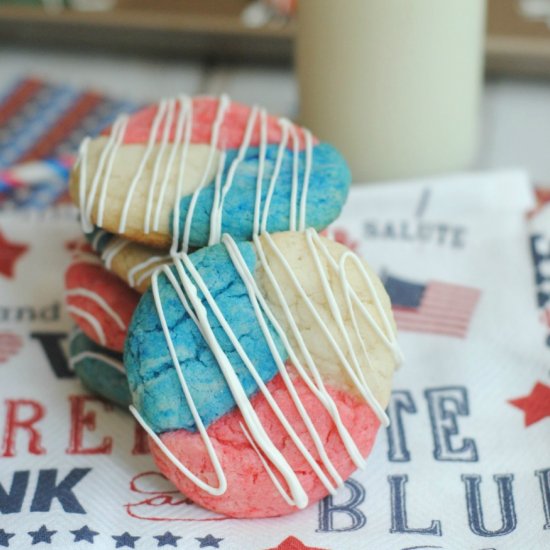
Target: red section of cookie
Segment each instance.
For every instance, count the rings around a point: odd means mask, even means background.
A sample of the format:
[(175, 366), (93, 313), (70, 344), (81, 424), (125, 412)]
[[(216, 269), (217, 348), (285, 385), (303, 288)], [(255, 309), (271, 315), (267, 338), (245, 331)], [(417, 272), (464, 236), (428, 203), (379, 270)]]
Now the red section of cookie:
[(83, 254), (77, 254), (65, 273), (65, 299), (68, 312), (73, 319), (88, 337), (98, 344), (116, 351), (122, 351), (129, 323), (141, 295), (129, 287), (114, 274), (105, 269), (97, 256), (97, 263), (92, 252)]
[[(199, 488), (179, 471), (154, 442), (150, 439), (152, 454), (160, 470), (188, 497), (201, 506), (229, 516), (245, 518), (277, 516), (292, 513), (296, 508), (288, 504), (277, 490), (260, 457), (245, 435), (241, 426), (246, 424), (240, 412), (235, 410), (216, 421), (207, 429), (227, 480), (227, 490), (222, 496), (213, 496)], [(310, 505), (327, 495), (328, 491), (275, 415), (264, 397), (260, 393), (251, 399), (251, 404), (272, 441), (285, 457), (307, 495)], [(351, 459), (333, 421), (324, 406), (300, 378), (295, 378), (294, 383), (297, 393), (314, 425), (330, 461), (343, 480), (347, 479), (357, 467)], [(363, 458), (369, 454), (380, 424), (378, 419), (364, 400), (341, 390), (327, 387), (344, 424)], [(184, 430), (164, 433), (160, 438), (173, 454), (190, 470), (212, 486), (217, 486), (216, 477), (201, 435)], [(267, 386), (284, 414), (311, 454), (317, 464), (323, 464), (320, 455), (281, 377), (277, 375)], [(289, 491), (283, 478), (276, 471), (274, 475), (288, 494)]]
[[(217, 146), (222, 149), (236, 149), (242, 144), (252, 107), (232, 101), (230, 106), (225, 115), (220, 130)], [(191, 143), (198, 144), (210, 144), (212, 136), (212, 130), (218, 109), (219, 98), (209, 97), (196, 97), (192, 99), (193, 113), (193, 123), (191, 135)], [(132, 115), (124, 135), (124, 144), (146, 144), (150, 137), (151, 128), (159, 107), (158, 105), (152, 105)], [(267, 143), (272, 144), (278, 144), (281, 140), (281, 128), (276, 117), (272, 115), (267, 115), (266, 119)], [(258, 115), (251, 135), (250, 146), (257, 147), (260, 142), (260, 132), (261, 124), (260, 119)], [(172, 142), (175, 138), (177, 117), (180, 108), (178, 101), (173, 118), (169, 138)], [(303, 130), (296, 125), (292, 125), (299, 143), (299, 150), (303, 149), (305, 144)], [(160, 125), (156, 137), (156, 142), (160, 141), (164, 132), (164, 125)], [(287, 148), (293, 148), (293, 141), (291, 136)], [(317, 139), (313, 137), (313, 144), (318, 143)], [(107, 129), (106, 134), (111, 132)]]

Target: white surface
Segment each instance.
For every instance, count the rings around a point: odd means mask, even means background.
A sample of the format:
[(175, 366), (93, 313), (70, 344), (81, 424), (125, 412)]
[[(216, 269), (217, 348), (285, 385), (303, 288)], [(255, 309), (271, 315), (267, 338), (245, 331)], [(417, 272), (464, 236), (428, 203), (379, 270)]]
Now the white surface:
[[(276, 547), (286, 536), (295, 535), (307, 546), (336, 549), (391, 550), (410, 548), (529, 550), (548, 548), (550, 532), (544, 529), (544, 506), (535, 472), (547, 467), (550, 424), (544, 420), (524, 428), (523, 413), (506, 402), (529, 393), (537, 380), (547, 383), (548, 348), (535, 304), (525, 231), (524, 208), (530, 204), (530, 188), (520, 172), (423, 180), (411, 184), (354, 189), (338, 225), (375, 267), (413, 282), (441, 281), (478, 290), (481, 294), (465, 339), (427, 333), (399, 332), (406, 361), (395, 377), (395, 389), (410, 398), (415, 413), (403, 414), (403, 437), (411, 456), (405, 461), (389, 454), (387, 434), (381, 430), (365, 471), (354, 473), (356, 513), (365, 520), (358, 530), (349, 530), (352, 518), (345, 512), (334, 510), (332, 528), (342, 530), (327, 532), (326, 507), (315, 506), (290, 516), (254, 521), (219, 519), (211, 513), (185, 501), (156, 474), (150, 456), (132, 454), (133, 432), (130, 418), (119, 410), (106, 410), (100, 402), (82, 402), (81, 445), (76, 444), (75, 408), (71, 420), (69, 396), (84, 393), (77, 380), (56, 379), (38, 342), (26, 335), (31, 332), (66, 332), (71, 325), (64, 308), (59, 318), (38, 315), (21, 319), (9, 317), (1, 329), (20, 334), (22, 347), (0, 366), (0, 423), (2, 427), (8, 400), (32, 399), (44, 406), (44, 416), (36, 424), (44, 454), (29, 453), (27, 434), (15, 438), (15, 457), (0, 459), (0, 484), (10, 488), (13, 472), (29, 470), (32, 477), (20, 513), (11, 514), (0, 528), (13, 535), (9, 549), (27, 550), (34, 547), (28, 534), (43, 525), (55, 532), (51, 544), (36, 545), (38, 549), (93, 548), (86, 544), (75, 544), (72, 532), (86, 525), (98, 533), (92, 547), (104, 550), (115, 548), (114, 538), (126, 531), (139, 539), (135, 547), (141, 550), (158, 548), (157, 537), (168, 530), (181, 538), (177, 548), (194, 549), (209, 534), (220, 540), (220, 550), (257, 550)], [(13, 314), (20, 308), (41, 313), (62, 300), (62, 268), (69, 260), (69, 252), (59, 245), (81, 233), (77, 223), (59, 219), (33, 225), (15, 216), (1, 226), (7, 239), (31, 245), (15, 266), (15, 278), (0, 277), (0, 306)], [(39, 469), (56, 468), (57, 484), (76, 466), (90, 469), (74, 489), (74, 496), (87, 514), (65, 513), (58, 498), (45, 511), (29, 511)], [(496, 532), (502, 524), (495, 475), (506, 475), (513, 486), (508, 501), (514, 503), (514, 519), (507, 522), (508, 529), (490, 542), (473, 529), (462, 474), (479, 479), (484, 526)], [(366, 234), (365, 226), (378, 220), (385, 224), (445, 224), (464, 228), (463, 244), (459, 249), (449, 242)], [(409, 528), (424, 529), (437, 520), (441, 535), (390, 530), (397, 515), (396, 499), (391, 507), (390, 480), (409, 476), (403, 499)], [(420, 221), (411, 206), (420, 202), (428, 189), (430, 198)], [(112, 450), (87, 455), (85, 450), (101, 445), (106, 437), (112, 438)], [(350, 489), (343, 488), (333, 497), (336, 507), (350, 501)], [(30, 405), (22, 403), (18, 418), (30, 418)], [(390, 410), (396, 423), (396, 401)], [(51, 263), (60, 269), (42, 269)], [(449, 434), (445, 446), (441, 434)], [(37, 285), (36, 273), (43, 272)]]
[[(150, 100), (177, 92), (198, 93), (219, 93), (226, 90), (233, 98), (247, 102), (259, 102), (275, 113), (295, 118), (298, 111), (297, 85), (290, 69), (250, 67), (223, 67), (205, 68), (195, 62), (165, 61), (59, 52), (54, 53), (4, 48), (0, 53), (0, 87), (5, 87), (15, 78), (31, 74), (55, 81), (96, 88), (116, 96), (136, 100)], [(479, 152), (473, 168), (486, 169), (517, 167), (524, 168), (537, 183), (550, 183), (550, 80), (491, 79), (486, 83), (483, 95)]]

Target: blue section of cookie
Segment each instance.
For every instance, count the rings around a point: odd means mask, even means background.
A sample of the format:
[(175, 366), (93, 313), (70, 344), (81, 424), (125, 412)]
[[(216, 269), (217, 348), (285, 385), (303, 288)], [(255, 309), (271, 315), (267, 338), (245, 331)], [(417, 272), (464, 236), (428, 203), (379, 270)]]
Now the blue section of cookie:
[[(347, 197), (351, 180), (351, 175), (344, 159), (336, 149), (327, 143), (320, 143), (313, 148), (311, 169), (307, 195), (306, 226), (321, 230), (338, 217)], [(252, 235), (259, 159), (259, 148), (255, 147), (248, 150), (244, 159), (237, 167), (232, 185), (225, 198), (223, 206), (222, 233), (227, 233), (238, 240), (250, 240)], [(267, 226), (268, 232), (276, 232), (290, 229), (290, 216), (294, 158), (293, 151), (285, 150), (270, 205)], [(193, 215), (190, 236), (190, 246), (199, 247), (207, 245), (210, 230), (210, 219), (215, 190), (213, 181), (200, 192)], [(260, 212), (265, 204), (271, 178), (276, 164), (279, 145), (269, 145), (266, 149), (265, 166), (262, 181), (262, 200)], [(298, 175), (297, 212), (302, 194), (306, 164), (305, 151), (299, 153)], [(182, 233), (191, 199), (191, 194), (182, 198), (180, 202), (180, 234)], [(227, 154), (223, 172), (222, 186), (233, 161), (237, 155), (238, 150), (229, 150)], [(173, 228), (173, 212), (170, 221), (170, 228)]]
[[(156, 309), (152, 287), (142, 297), (133, 317), (126, 341), (124, 360), (134, 404), (155, 432), (159, 433), (177, 429), (196, 431), (196, 426), (179, 381)], [(216, 359), (192, 318), (183, 306), (177, 293), (165, 274), (161, 272), (158, 277), (158, 289), (165, 317), (183, 374), (202, 421), (207, 426), (234, 408), (236, 403)], [(264, 382), (270, 381), (277, 372), (277, 367), (261, 330), (245, 286), (237, 272), (223, 243), (196, 251), (189, 256), (233, 332)], [(205, 309), (214, 334), (229, 360), (247, 395), (251, 396), (258, 391), (258, 386), (215, 316), (200, 289), (198, 296)], [(252, 244), (244, 242), (237, 244), (251, 273), (255, 273), (256, 257)], [(284, 347), (270, 325), (270, 329), (282, 359), (287, 360)], [(179, 283), (177, 269), (172, 265), (171, 270)]]
[(122, 366), (122, 355), (98, 346), (83, 333), (77, 329), (71, 336), (69, 350), (70, 360), (76, 374), (86, 388), (111, 402), (125, 408), (131, 404), (131, 397), (125, 373), (113, 366), (114, 361)]

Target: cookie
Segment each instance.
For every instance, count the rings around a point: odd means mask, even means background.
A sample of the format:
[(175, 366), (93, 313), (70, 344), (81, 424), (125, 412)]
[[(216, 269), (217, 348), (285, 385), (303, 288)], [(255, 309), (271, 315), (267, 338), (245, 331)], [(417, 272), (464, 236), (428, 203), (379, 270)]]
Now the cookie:
[(69, 341), (69, 364), (83, 384), (90, 391), (123, 408), (127, 408), (132, 403), (121, 355), (99, 346), (90, 339), (79, 329), (75, 329), (71, 334)]
[(140, 295), (129, 287), (118, 277), (104, 268), (99, 257), (90, 250), (81, 248), (74, 253), (73, 258), (65, 273), (65, 300), (68, 313), (85, 334), (97, 344), (115, 351), (122, 352), (129, 323), (139, 300)]
[(310, 227), (322, 229), (338, 216), (349, 191), (350, 172), (342, 156), (330, 144), (318, 142), (310, 133), (287, 120), (268, 115), (265, 110), (232, 102), (226, 95), (219, 98), (183, 96), (164, 100), (130, 116), (124, 115), (101, 137), (84, 140), (70, 180), (70, 195), (80, 209), (83, 229), (89, 233), (95, 224), (107, 231), (150, 246), (187, 252), (190, 247), (201, 247), (218, 242), (225, 232), (238, 240), (247, 240), (261, 229), (271, 232)]
[(157, 249), (131, 241), (123, 237), (117, 236), (95, 227), (92, 232), (86, 235), (94, 250), (100, 254), (101, 260), (106, 269), (115, 274), (133, 289), (142, 294), (149, 286), (152, 273), (160, 266), (171, 262), (171, 255)]
[(153, 275), (151, 288), (142, 296), (129, 329), (124, 357), (133, 403), (132, 412), (150, 435), (153, 455), (160, 469), (184, 494), (202, 506), (233, 517), (266, 517), (291, 513), (333, 492), (358, 467), (363, 467), (380, 425), (388, 422), (384, 412), (390, 396), (392, 374), (400, 358), (389, 300), (376, 274), (346, 247), (322, 237), (312, 230), (255, 236), (253, 242), (238, 242), (226, 235), (221, 243), (175, 259), (173, 265)]

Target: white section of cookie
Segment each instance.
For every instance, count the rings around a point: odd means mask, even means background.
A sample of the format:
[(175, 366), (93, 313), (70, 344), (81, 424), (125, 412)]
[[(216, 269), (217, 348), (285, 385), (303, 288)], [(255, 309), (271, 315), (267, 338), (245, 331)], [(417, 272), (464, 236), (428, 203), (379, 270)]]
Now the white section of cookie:
[[(368, 355), (367, 362), (360, 342), (356, 335), (338, 274), (328, 264), (328, 259), (321, 255), (321, 262), (328, 275), (331, 288), (352, 346), (360, 362), (367, 383), (374, 396), (383, 408), (387, 406), (391, 390), (392, 375), (397, 365), (395, 350), (386, 344), (374, 328), (355, 307), (355, 313), (360, 335)], [(294, 283), (270, 246), (266, 236), (261, 236), (260, 240), (268, 262), (282, 290), (303, 338), (326, 384), (338, 387), (344, 386), (351, 392), (357, 394), (357, 388), (352, 382), (334, 348), (328, 341), (315, 317), (299, 294)], [(271, 235), (273, 240), (292, 269), (297, 278), (341, 350), (345, 350), (345, 356), (348, 362), (352, 363), (352, 355), (348, 350), (346, 341), (330, 307), (313, 256), (309, 250), (305, 233), (293, 233), (287, 232)], [(361, 262), (368, 274), (375, 291), (371, 291), (360, 270), (350, 261), (346, 261), (347, 279), (379, 328), (391, 339), (395, 338), (395, 327), (389, 298), (378, 277), (365, 261)], [(274, 289), (264, 269), (259, 262), (255, 276), (275, 315), (285, 330), (302, 364), (306, 364), (304, 357), (292, 333)], [(320, 237), (336, 263), (349, 249), (326, 238)], [(375, 302), (376, 296), (390, 325), (390, 332), (384, 328), (385, 324), (379, 309)]]
[[(168, 247), (171, 241), (169, 223), (170, 217), (175, 201), (179, 169), (183, 148), (168, 142), (159, 158), (160, 144), (154, 145), (137, 180), (128, 211), (123, 235), (133, 240), (147, 243), (160, 247)], [(109, 163), (103, 162), (103, 170), (99, 173), (100, 158), (109, 138), (104, 136), (89, 141), (86, 159), (86, 200), (80, 201), (81, 172), (79, 164), (73, 169), (70, 184), (70, 192), (73, 200), (82, 210), (88, 203), (92, 204), (90, 215), (91, 222), (113, 233), (119, 233), (119, 226), (125, 203), (131, 186), (146, 152), (147, 146), (140, 144), (121, 144), (113, 160), (108, 178), (105, 178)], [(210, 168), (206, 170), (211, 150), (210, 144), (189, 144), (185, 166), (181, 196), (189, 195), (198, 187), (203, 179), (208, 183), (214, 179), (219, 162), (219, 151), (215, 150), (210, 161)], [(150, 232), (147, 239), (143, 238), (148, 201), (150, 205)], [(97, 173), (101, 175), (93, 203), (89, 199), (93, 184), (93, 179)], [(103, 206), (104, 210), (102, 224), (98, 224), (102, 188), (107, 185)], [(157, 217), (158, 198), (165, 179), (166, 185), (160, 205), (157, 229), (153, 230), (154, 222)], [(156, 182), (153, 200), (149, 200), (153, 180)], [(175, 146), (177, 149), (170, 164), (169, 160)]]

